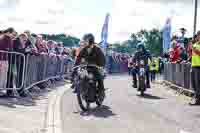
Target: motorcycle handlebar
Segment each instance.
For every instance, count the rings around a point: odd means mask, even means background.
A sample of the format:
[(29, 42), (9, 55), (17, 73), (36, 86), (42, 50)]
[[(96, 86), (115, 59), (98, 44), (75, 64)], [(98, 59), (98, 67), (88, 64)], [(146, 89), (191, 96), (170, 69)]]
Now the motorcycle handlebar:
[(100, 67), (96, 65), (79, 65), (72, 68), (74, 70), (80, 67), (93, 67), (99, 69), (100, 69)]

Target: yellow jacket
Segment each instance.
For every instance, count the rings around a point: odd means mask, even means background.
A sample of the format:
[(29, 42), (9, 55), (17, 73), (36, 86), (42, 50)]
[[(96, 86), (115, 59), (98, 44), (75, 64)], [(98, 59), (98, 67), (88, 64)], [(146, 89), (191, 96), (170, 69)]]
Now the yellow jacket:
[(152, 58), (152, 61), (150, 63), (149, 61), (150, 71), (159, 71), (159, 59), (157, 58)]

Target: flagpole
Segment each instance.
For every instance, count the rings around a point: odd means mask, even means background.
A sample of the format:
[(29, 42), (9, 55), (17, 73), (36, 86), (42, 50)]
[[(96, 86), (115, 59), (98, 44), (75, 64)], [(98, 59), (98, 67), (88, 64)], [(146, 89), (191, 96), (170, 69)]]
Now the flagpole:
[(198, 4), (198, 0), (195, 0), (194, 7), (194, 30), (193, 28), (194, 32), (193, 30), (193, 37), (196, 33), (196, 29), (197, 23), (197, 16)]
[(108, 68), (108, 48), (107, 50), (108, 46), (107, 38), (108, 36), (108, 26), (110, 14), (108, 13), (107, 12), (106, 16), (102, 29), (101, 36), (101, 40), (102, 44), (101, 42), (101, 47), (105, 55), (106, 59), (106, 66), (105, 66), (107, 70)]

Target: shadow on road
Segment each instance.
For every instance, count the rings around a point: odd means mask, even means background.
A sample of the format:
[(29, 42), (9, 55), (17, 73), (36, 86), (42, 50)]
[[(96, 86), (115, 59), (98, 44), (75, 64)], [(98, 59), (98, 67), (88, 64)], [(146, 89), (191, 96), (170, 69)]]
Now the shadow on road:
[(158, 100), (163, 99), (165, 99), (157, 96), (154, 96), (149, 94), (145, 94), (142, 96), (138, 94), (137, 95), (137, 96), (142, 98), (149, 99)]
[(11, 108), (16, 108), (16, 105), (27, 106), (27, 107), (30, 106), (36, 106), (37, 104), (37, 102), (35, 101), (39, 100), (48, 99), (48, 93), (59, 88), (59, 87), (63, 87), (61, 86), (65, 85), (65, 82), (59, 82), (57, 81), (55, 82), (48, 85), (47, 84), (45, 88), (34, 87), (30, 89), (28, 93), (30, 94), (28, 96), (24, 98), (25, 97), (11, 97), (7, 96), (5, 92), (1, 92), (0, 90), (0, 106), (3, 106)]
[(111, 108), (105, 105), (101, 105), (103, 106), (92, 109), (88, 112), (81, 112), (80, 115), (83, 116), (92, 116), (90, 115), (101, 118), (106, 118), (111, 117), (116, 115), (116, 114), (112, 112)]

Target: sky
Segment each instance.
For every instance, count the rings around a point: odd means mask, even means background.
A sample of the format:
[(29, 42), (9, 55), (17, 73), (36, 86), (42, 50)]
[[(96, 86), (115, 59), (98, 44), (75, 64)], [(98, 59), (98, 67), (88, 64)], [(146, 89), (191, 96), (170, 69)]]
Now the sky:
[[(188, 30), (187, 35), (191, 36), (193, 32), (193, 11), (194, 13), (193, 4), (193, 0), (0, 0), (0, 29), (4, 29), (11, 26), (15, 28), (17, 31), (22, 32), (28, 29), (35, 33), (47, 33), (51, 34), (62, 33), (69, 34), (81, 38), (84, 34), (89, 32), (94, 34), (98, 43), (100, 40), (101, 30), (103, 25), (106, 13), (110, 13), (111, 17), (110, 16), (109, 31), (108, 42), (113, 42), (122, 41), (128, 39), (131, 33), (139, 31), (141, 29), (148, 29), (157, 28), (161, 29), (164, 25), (167, 18), (170, 17), (172, 18), (172, 25), (173, 33), (179, 30), (179, 28), (184, 27)], [(200, 30), (200, 24), (198, 24), (196, 28)], [(200, 18), (200, 9), (198, 12), (198, 18)]]

